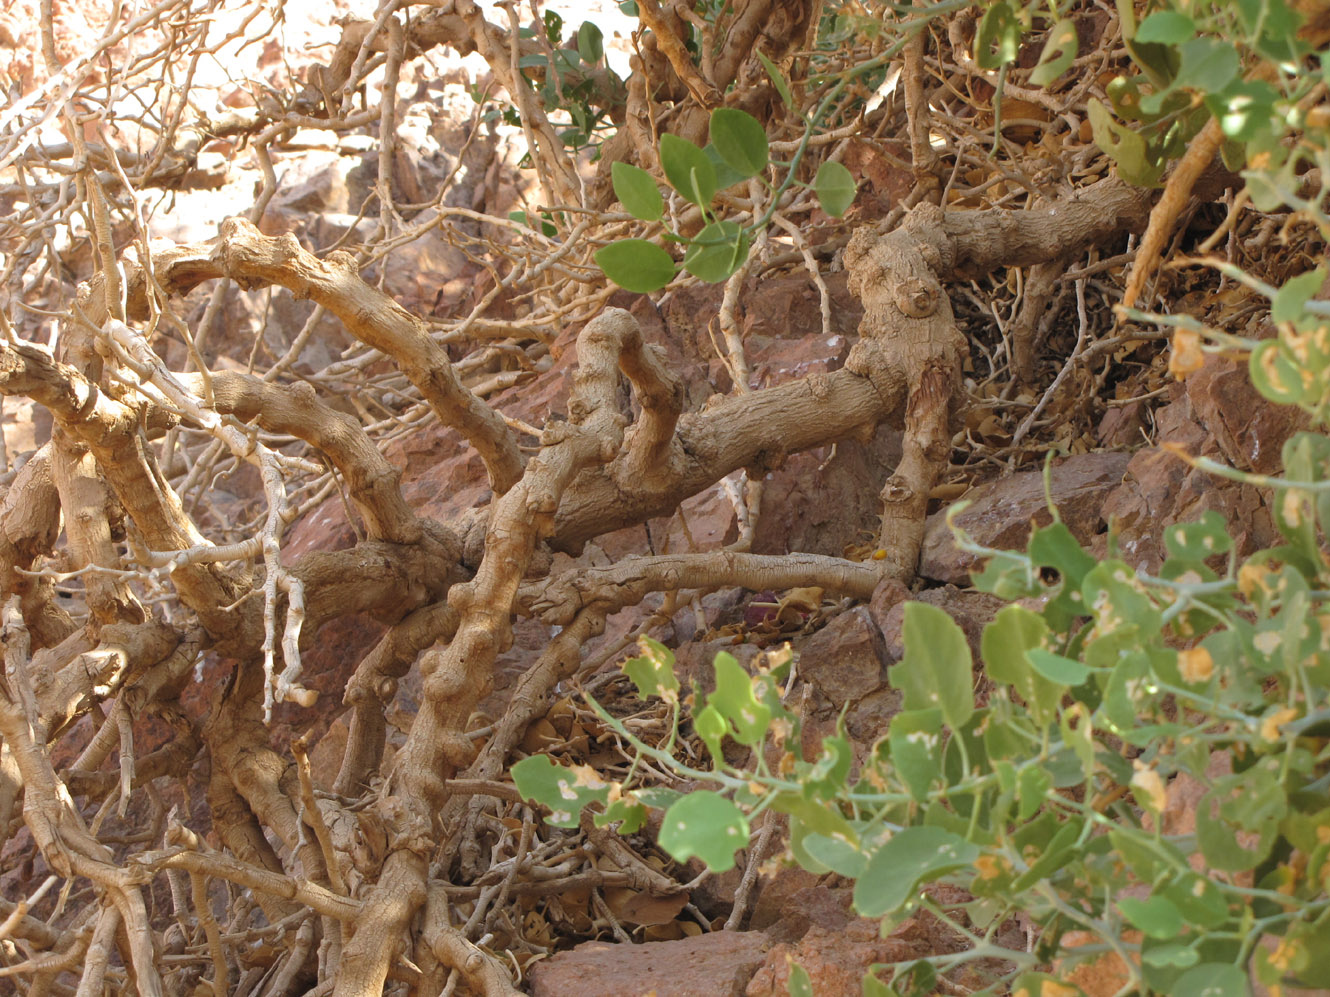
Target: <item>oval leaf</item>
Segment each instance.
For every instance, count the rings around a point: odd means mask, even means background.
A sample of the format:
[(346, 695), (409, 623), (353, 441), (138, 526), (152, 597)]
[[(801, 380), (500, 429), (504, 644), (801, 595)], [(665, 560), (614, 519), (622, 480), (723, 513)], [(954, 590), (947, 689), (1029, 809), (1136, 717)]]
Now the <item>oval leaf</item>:
[(948, 871), (971, 864), (979, 856), (979, 848), (955, 834), (938, 827), (918, 826), (901, 830), (871, 856), (865, 874), (857, 881), (854, 891), (854, 906), (859, 913), (868, 917), (879, 917), (897, 910), (911, 897), (918, 882), (931, 880)]
[(648, 241), (639, 239), (628, 239), (613, 243), (597, 251), (593, 256), (608, 278), (626, 290), (642, 293), (658, 290), (670, 282), (675, 274), (675, 263), (665, 250)]
[(1079, 686), (1090, 676), (1090, 669), (1081, 662), (1038, 648), (1033, 648), (1026, 652), (1031, 665), (1038, 674), (1051, 681), (1066, 686)]
[(614, 162), (611, 169), (613, 188), (616, 196), (625, 209), (637, 219), (645, 221), (654, 221), (660, 219), (663, 213), (663, 200), (655, 181), (650, 174), (638, 167), (622, 162)]
[(1172, 992), (1173, 997), (1246, 997), (1250, 993), (1247, 974), (1233, 964), (1206, 963), (1195, 967), (1185, 973), (1174, 985)]
[(765, 169), (769, 160), (768, 140), (762, 125), (750, 115), (738, 109), (721, 107), (712, 112), (710, 122), (711, 141), (724, 161), (743, 178), (751, 177)]
[(787, 107), (793, 112), (798, 110), (793, 99), (788, 83), (779, 69), (759, 48), (755, 53)]
[(736, 223), (728, 221), (710, 223), (694, 239), (685, 255), (682, 265), (685, 270), (702, 280), (713, 283), (724, 281), (736, 271), (747, 258), (749, 243), (748, 237)]
[(1132, 925), (1151, 937), (1168, 940), (1175, 938), (1182, 932), (1184, 925), (1183, 917), (1176, 907), (1166, 898), (1157, 895), (1144, 899), (1124, 897), (1117, 902), (1119, 908)]
[(815, 177), (814, 188), (823, 211), (833, 217), (841, 217), (854, 201), (856, 194), (856, 187), (852, 176), (845, 166), (832, 160), (822, 164)]
[(590, 21), (586, 21), (581, 26), (577, 34), (577, 44), (579, 55), (587, 65), (592, 66), (599, 62), (603, 54), (603, 33), (597, 25)]
[(940, 709), (944, 720), (956, 730), (964, 725), (973, 714), (974, 706), (971, 651), (962, 630), (944, 611), (928, 604), (911, 601), (905, 605), (903, 629), (905, 654), (901, 662), (889, 669), (890, 684), (904, 693), (904, 709), (909, 710)]
[(684, 862), (696, 855), (714, 872), (723, 872), (735, 866), (734, 853), (749, 844), (749, 824), (743, 812), (731, 801), (711, 791), (702, 790), (692, 792), (680, 799), (665, 812), (658, 841), (677, 861)]
[(678, 136), (667, 133), (661, 137), (659, 148), (660, 161), (667, 178), (676, 191), (687, 200), (701, 207), (709, 204), (717, 189), (717, 180), (715, 171), (702, 149)]
[(1037, 86), (1045, 86), (1051, 83), (1064, 73), (1074, 62), (1078, 49), (1078, 37), (1075, 22), (1069, 18), (1064, 18), (1055, 23), (1050, 31), (1038, 64), (1030, 76), (1030, 82)]

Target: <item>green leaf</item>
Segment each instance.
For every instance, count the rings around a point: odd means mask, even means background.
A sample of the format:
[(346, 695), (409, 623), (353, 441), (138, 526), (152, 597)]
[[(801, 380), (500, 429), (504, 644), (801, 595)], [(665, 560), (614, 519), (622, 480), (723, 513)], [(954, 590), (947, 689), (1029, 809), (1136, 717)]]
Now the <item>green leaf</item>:
[(767, 731), (771, 717), (770, 710), (756, 698), (751, 677), (729, 652), (719, 652), (714, 659), (716, 690), (707, 698), (707, 707), (718, 711), (728, 724), (732, 735), (738, 743), (748, 746), (759, 744)]
[(1178, 979), (1169, 997), (1246, 997), (1250, 994), (1247, 974), (1236, 966), (1231, 964), (1206, 963), (1193, 968)]
[(572, 828), (578, 826), (581, 810), (590, 803), (597, 802), (604, 803), (608, 798), (610, 786), (586, 765), (575, 770), (557, 765), (544, 755), (534, 755), (513, 765), (511, 771), (516, 788), (521, 795), (548, 808), (552, 812), (548, 822), (558, 827)]
[(634, 682), (640, 698), (645, 699), (656, 696), (670, 702), (678, 702), (679, 683), (674, 670), (675, 658), (671, 650), (651, 638), (643, 636), (639, 641), (643, 655), (625, 661), (622, 667), (625, 674)]
[(760, 49), (756, 49), (755, 53), (787, 107), (793, 112), (798, 113), (798, 109), (793, 99), (788, 83), (779, 68)]
[(803, 846), (805, 841), (812, 834), (847, 842), (856, 849), (860, 849), (859, 836), (847, 820), (838, 812), (836, 804), (811, 800), (798, 793), (784, 792), (777, 795), (771, 802), (771, 809), (790, 816), (790, 849), (796, 860), (805, 869), (820, 874), (832, 871)]
[(557, 235), (558, 230), (547, 218), (522, 211), (513, 211), (508, 214), (510, 219), (540, 232), (547, 237), (553, 237)]
[(998, 2), (990, 6), (981, 19), (976, 32), (974, 47), (975, 60), (982, 69), (997, 69), (1017, 58), (1022, 34), (1021, 25), (1015, 11), (1005, 2)]
[(1046, 769), (1038, 765), (1030, 765), (1021, 770), (1018, 778), (1017, 797), (1019, 803), (1018, 820), (1025, 821), (1035, 814), (1046, 800), (1053, 787), (1053, 778)]
[(1031, 536), (1028, 549), (1030, 558), (1038, 565), (1055, 569), (1061, 578), (1056, 596), (1047, 603), (1042, 614), (1053, 628), (1063, 630), (1069, 628), (1073, 619), (1084, 614), (1080, 589), (1085, 576), (1097, 563), (1082, 547), (1065, 523), (1059, 520), (1047, 526), (1036, 529)]
[(721, 107), (713, 110), (710, 120), (710, 137), (722, 159), (743, 178), (754, 176), (766, 168), (769, 161), (769, 149), (764, 127), (753, 117), (740, 109)]
[(871, 856), (865, 873), (856, 883), (853, 896), (855, 909), (865, 917), (880, 917), (896, 910), (905, 904), (921, 881), (930, 881), (948, 872), (971, 864), (979, 855), (979, 848), (954, 833), (935, 827), (919, 826), (906, 828), (898, 832)]
[(1165, 164), (1152, 155), (1146, 142), (1139, 134), (1115, 121), (1107, 108), (1095, 98), (1091, 98), (1086, 102), (1094, 140), (1101, 150), (1114, 159), (1121, 177), (1132, 185), (1149, 187), (1156, 186), (1163, 172)]
[(749, 825), (744, 813), (731, 801), (712, 791), (698, 790), (685, 795), (665, 812), (659, 836), (659, 844), (679, 862), (685, 862), (696, 854), (712, 872), (723, 872), (733, 867), (735, 851), (748, 847)]
[(814, 189), (824, 212), (833, 217), (841, 217), (853, 203), (856, 195), (856, 187), (852, 176), (847, 168), (838, 162), (826, 161), (819, 168), (814, 181)]
[(1192, 946), (1179, 943), (1174, 943), (1153, 948), (1143, 954), (1142, 958), (1149, 965), (1157, 967), (1173, 967), (1184, 969), (1196, 965), (1200, 958), (1200, 954)]
[(1189, 17), (1172, 10), (1160, 10), (1149, 15), (1140, 25), (1132, 39), (1137, 42), (1179, 45), (1196, 35), (1196, 25)]
[(633, 791), (633, 796), (642, 804), (654, 809), (666, 809), (683, 796), (680, 792), (662, 787), (643, 787)]
[(1164, 541), (1169, 557), (1202, 562), (1215, 555), (1227, 553), (1233, 546), (1226, 519), (1215, 510), (1207, 510), (1199, 522), (1178, 524), (1165, 528)]
[(718, 188), (715, 171), (702, 149), (685, 139), (667, 132), (660, 139), (659, 154), (662, 167), (670, 183), (679, 194), (692, 203), (701, 207), (708, 206)]
[(714, 143), (709, 142), (703, 149), (717, 176), (717, 190), (726, 190), (745, 179), (745, 177), (731, 167), (721, 156)]
[(635, 794), (629, 792), (608, 804), (604, 812), (593, 815), (593, 822), (596, 827), (605, 827), (618, 822), (618, 833), (626, 835), (637, 832), (645, 825), (647, 817), (647, 807), (635, 798)]
[(853, 759), (853, 752), (849, 740), (843, 736), (823, 738), (822, 753), (816, 762), (798, 774), (805, 796), (829, 800), (845, 787)]
[(1078, 37), (1075, 22), (1069, 18), (1064, 18), (1057, 21), (1051, 28), (1039, 61), (1029, 78), (1031, 83), (1036, 86), (1045, 86), (1053, 82), (1072, 66), (1078, 51)]
[(911, 601), (905, 605), (903, 631), (905, 653), (903, 660), (889, 669), (890, 684), (904, 693), (904, 708), (908, 710), (940, 709), (945, 720), (952, 728), (961, 728), (973, 713), (974, 707), (971, 653), (964, 635), (959, 626), (942, 610), (925, 603)]
[[(1237, 146), (1228, 153), (1239, 168), (1246, 165), (1249, 150), (1244, 146), (1260, 138), (1266, 143), (1275, 143), (1281, 140), (1284, 122), (1276, 114), (1276, 104), (1281, 98), (1280, 92), (1265, 80), (1238, 80), (1225, 87), (1222, 93), (1206, 95), (1206, 105), (1212, 114), (1219, 118), (1223, 134), (1233, 142), (1225, 144)], [(1235, 159), (1232, 154), (1235, 150), (1239, 153)]]
[(840, 875), (856, 880), (865, 873), (868, 858), (858, 847), (843, 839), (826, 836), (816, 832), (809, 832), (802, 839), (802, 848), (821, 865)]
[(1322, 266), (1313, 270), (1288, 280), (1278, 291), (1272, 301), (1270, 315), (1270, 320), (1277, 323), (1296, 320), (1302, 316), (1304, 306), (1317, 292), (1325, 282), (1327, 275), (1326, 267)]
[(1051, 681), (1068, 687), (1081, 685), (1091, 675), (1091, 670), (1081, 662), (1035, 647), (1026, 653), (1033, 668), (1038, 674)]
[(1119, 908), (1132, 925), (1151, 937), (1163, 939), (1176, 938), (1182, 931), (1185, 923), (1181, 914), (1175, 906), (1163, 896), (1154, 895), (1145, 900), (1125, 897), (1118, 900), (1117, 904)]
[(578, 52), (584, 62), (589, 66), (593, 66), (600, 61), (603, 55), (603, 34), (600, 28), (594, 23), (590, 21), (585, 21), (578, 30), (577, 39)]
[(892, 718), (889, 730), (889, 741), (893, 768), (903, 781), (916, 801), (924, 802), (929, 790), (941, 774), (942, 752), (942, 713), (938, 708), (920, 710), (904, 710)]
[(723, 760), (722, 745), (723, 739), (729, 732), (729, 727), (723, 715), (714, 707), (709, 705), (695, 714), (693, 722), (697, 734), (702, 738), (714, 760), (718, 763)]
[(663, 216), (663, 199), (654, 179), (644, 169), (622, 162), (614, 162), (611, 168), (613, 188), (616, 196), (625, 209), (637, 219), (645, 221), (655, 221)]
[(614, 242), (593, 254), (597, 264), (611, 281), (626, 290), (638, 293), (647, 293), (661, 289), (673, 279), (675, 274), (675, 263), (666, 251), (653, 243), (640, 239), (628, 239)]
[[(1225, 779), (1201, 799), (1196, 812), (1196, 841), (1209, 867), (1226, 872), (1241, 872), (1253, 868), (1268, 855), (1276, 837), (1278, 824), (1285, 811), (1276, 805), (1283, 800), (1283, 790), (1278, 784), (1258, 790), (1254, 785), (1253, 772)], [(1263, 804), (1262, 797), (1268, 795), (1271, 790), (1278, 796), (1274, 809)], [(1239, 830), (1256, 832), (1239, 836)], [(1243, 792), (1244, 785), (1252, 787), (1247, 792)]]
[(861, 984), (861, 997), (900, 997), (899, 992), (876, 978), (870, 970), (863, 978)]
[(1162, 892), (1173, 904), (1188, 923), (1203, 929), (1217, 928), (1228, 919), (1229, 913), (1224, 893), (1214, 882), (1195, 873), (1189, 872), (1180, 875), (1176, 881)]
[(1258, 392), (1271, 401), (1281, 404), (1295, 405), (1301, 403), (1307, 396), (1309, 389), (1303, 378), (1303, 370), (1289, 354), (1287, 347), (1278, 340), (1268, 339), (1260, 342), (1252, 349), (1249, 359), (1249, 375)]
[(682, 265), (685, 270), (702, 280), (711, 283), (718, 283), (727, 279), (740, 268), (747, 258), (750, 244), (748, 236), (737, 223), (726, 220), (711, 223), (695, 236), (684, 257)]
[(1179, 87), (1189, 87), (1204, 94), (1215, 93), (1223, 89), (1239, 75), (1241, 68), (1241, 62), (1236, 47), (1231, 43), (1208, 37), (1199, 37), (1180, 44), (1181, 64), (1175, 84)]
[(814, 997), (811, 980), (807, 971), (797, 963), (791, 962), (789, 966), (789, 975), (787, 981), (787, 992), (790, 997)]

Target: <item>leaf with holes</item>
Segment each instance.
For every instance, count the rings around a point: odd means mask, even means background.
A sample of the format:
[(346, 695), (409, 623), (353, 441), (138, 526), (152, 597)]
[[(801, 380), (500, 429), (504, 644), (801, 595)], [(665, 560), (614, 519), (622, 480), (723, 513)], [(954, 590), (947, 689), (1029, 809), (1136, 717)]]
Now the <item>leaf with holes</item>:
[(735, 866), (734, 855), (737, 850), (748, 847), (749, 825), (744, 814), (733, 802), (711, 791), (699, 790), (684, 796), (669, 808), (664, 815), (658, 841), (679, 863), (697, 855), (712, 872), (723, 872)]
[(582, 766), (575, 769), (557, 765), (544, 755), (534, 755), (515, 764), (511, 770), (515, 786), (524, 798), (540, 803), (552, 812), (547, 821), (555, 826), (569, 828), (578, 826), (580, 813), (585, 806), (594, 802), (604, 803), (609, 798), (610, 784), (604, 781), (590, 767)]
[(1068, 17), (1056, 22), (1050, 30), (1049, 35), (1038, 64), (1030, 75), (1030, 82), (1037, 86), (1046, 86), (1054, 81), (1070, 68), (1078, 52), (1078, 37), (1075, 22)]
[(643, 636), (640, 641), (641, 656), (626, 660), (621, 668), (634, 683), (642, 700), (657, 696), (668, 702), (677, 702), (680, 685), (674, 671), (675, 657), (671, 650), (653, 639)]

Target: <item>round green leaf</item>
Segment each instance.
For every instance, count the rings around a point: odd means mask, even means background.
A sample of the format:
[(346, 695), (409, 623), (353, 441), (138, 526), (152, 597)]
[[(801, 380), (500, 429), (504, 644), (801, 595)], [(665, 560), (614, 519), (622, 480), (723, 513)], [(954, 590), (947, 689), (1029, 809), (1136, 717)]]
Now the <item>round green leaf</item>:
[(667, 133), (661, 137), (659, 148), (660, 161), (667, 178), (677, 192), (692, 203), (704, 207), (709, 204), (717, 189), (717, 180), (715, 171), (702, 149), (683, 138)]
[(641, 221), (655, 221), (663, 216), (663, 200), (655, 181), (650, 174), (636, 166), (622, 162), (614, 162), (611, 169), (613, 189), (617, 198), (627, 211)]
[(827, 161), (819, 168), (814, 181), (814, 188), (822, 209), (832, 217), (841, 217), (854, 201), (856, 194), (856, 187), (852, 176), (847, 168), (838, 162)]
[(516, 788), (523, 797), (544, 805), (551, 811), (548, 822), (555, 826), (569, 828), (578, 826), (580, 813), (584, 807), (593, 802), (605, 803), (608, 798), (610, 785), (585, 766), (576, 770), (555, 764), (546, 755), (534, 755), (513, 765), (511, 771)]
[(1067, 17), (1056, 22), (1050, 30), (1047, 40), (1038, 64), (1030, 76), (1030, 82), (1037, 86), (1045, 86), (1051, 83), (1064, 73), (1073, 63), (1078, 50), (1078, 36), (1075, 21)]
[(1196, 34), (1196, 25), (1190, 18), (1176, 11), (1170, 10), (1158, 10), (1146, 17), (1131, 40), (1142, 43), (1156, 43), (1170, 45), (1179, 45)]
[(1143, 900), (1125, 897), (1118, 901), (1119, 908), (1132, 925), (1151, 937), (1162, 939), (1174, 939), (1181, 933), (1184, 926), (1183, 917), (1176, 907), (1166, 898), (1156, 895)]
[(711, 791), (699, 790), (684, 796), (665, 812), (658, 841), (677, 861), (684, 862), (695, 855), (703, 860), (712, 872), (724, 872), (734, 866), (734, 852), (749, 845), (749, 824), (743, 812), (731, 801)]
[(1232, 964), (1207, 963), (1195, 967), (1184, 974), (1176, 983), (1172, 991), (1172, 997), (1246, 997), (1249, 993), (1247, 974)]
[(908, 900), (919, 882), (931, 880), (946, 872), (971, 864), (979, 854), (979, 848), (958, 835), (938, 827), (916, 826), (899, 831), (871, 857), (864, 875), (857, 881), (854, 891), (854, 907), (865, 917), (880, 917), (898, 909)]
[(762, 125), (750, 115), (738, 109), (721, 107), (712, 112), (710, 122), (711, 140), (723, 160), (743, 178), (751, 177), (765, 169), (769, 160), (768, 140)]
[(694, 239), (685, 255), (682, 265), (685, 270), (702, 280), (713, 283), (724, 281), (736, 271), (747, 258), (749, 247), (749, 238), (736, 223), (728, 221), (710, 223)]
[(675, 264), (667, 252), (657, 245), (642, 239), (628, 239), (613, 243), (597, 251), (593, 256), (608, 278), (626, 290), (641, 293), (647, 293), (664, 287), (675, 276)]
[(1058, 655), (1040, 648), (1032, 648), (1027, 653), (1028, 660), (1035, 671), (1045, 678), (1065, 686), (1079, 686), (1090, 676), (1090, 669), (1081, 662)]
[(1236, 48), (1232, 42), (1206, 37), (1190, 39), (1180, 46), (1181, 64), (1175, 84), (1179, 87), (1189, 87), (1205, 94), (1219, 92), (1238, 76), (1241, 70), (1241, 61)]

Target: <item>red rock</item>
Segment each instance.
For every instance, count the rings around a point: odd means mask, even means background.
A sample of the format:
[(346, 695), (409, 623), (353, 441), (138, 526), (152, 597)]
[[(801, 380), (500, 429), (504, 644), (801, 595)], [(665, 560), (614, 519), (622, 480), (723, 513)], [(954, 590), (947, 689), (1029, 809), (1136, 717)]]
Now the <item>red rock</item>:
[(635, 945), (589, 942), (536, 963), (529, 973), (531, 997), (646, 997), (740, 997), (755, 969), (761, 964), (770, 942), (762, 932), (719, 931), (679, 940)]
[[(950, 584), (941, 588), (926, 590), (919, 593), (910, 600), (925, 603), (944, 610), (962, 629), (977, 662), (979, 656), (980, 641), (983, 629), (1006, 603), (995, 596), (972, 590), (961, 590)], [(886, 660), (891, 663), (899, 662), (904, 656), (903, 624), (906, 602), (900, 602), (891, 607), (878, 621), (885, 641)]]
[(887, 658), (881, 632), (864, 608), (857, 607), (839, 615), (805, 641), (799, 652), (798, 674), (813, 685), (838, 708), (844, 704), (858, 700), (880, 688), (885, 683)]
[[(1260, 489), (1197, 471), (1169, 452), (1153, 446), (1133, 455), (1122, 483), (1107, 497), (1102, 514), (1112, 523), (1120, 554), (1129, 564), (1157, 572), (1163, 560), (1163, 532), (1169, 525), (1197, 520), (1207, 509), (1219, 512), (1228, 523), (1240, 558), (1280, 542), (1264, 492)], [(1177, 389), (1172, 402), (1155, 412), (1158, 442), (1177, 446), (1191, 454), (1209, 457), (1262, 473), (1276, 473), (1281, 469), (1280, 450), (1284, 441), (1303, 424), (1300, 414), (1293, 410), (1272, 405), (1253, 393), (1243, 370), (1220, 358), (1210, 356), (1201, 370), (1187, 379), (1185, 391)]]
[[(964, 496), (972, 504), (955, 519), (976, 543), (996, 549), (1023, 549), (1031, 531), (1031, 521), (1045, 526), (1050, 520), (1041, 470), (1014, 474), (976, 487)], [(1054, 465), (1051, 472), (1052, 498), (1064, 522), (1081, 542), (1088, 542), (1104, 524), (1103, 508), (1105, 499), (1121, 482), (1130, 458), (1123, 453), (1097, 452), (1070, 457)], [(929, 516), (920, 559), (919, 574), (928, 578), (961, 585), (968, 584), (971, 571), (981, 559), (957, 549), (943, 511)]]
[(878, 921), (865, 919), (856, 919), (846, 924), (830, 927), (814, 924), (796, 944), (782, 943), (772, 948), (762, 966), (753, 976), (745, 992), (745, 997), (786, 997), (791, 963), (798, 964), (808, 973), (812, 991), (818, 997), (860, 997), (863, 978), (873, 964), (909, 960), (924, 954), (916, 944), (897, 938), (880, 939)]

